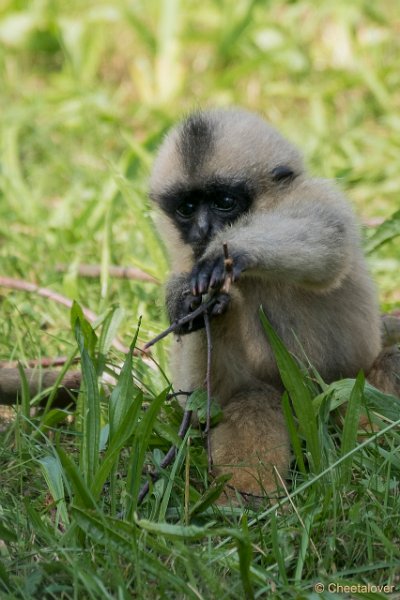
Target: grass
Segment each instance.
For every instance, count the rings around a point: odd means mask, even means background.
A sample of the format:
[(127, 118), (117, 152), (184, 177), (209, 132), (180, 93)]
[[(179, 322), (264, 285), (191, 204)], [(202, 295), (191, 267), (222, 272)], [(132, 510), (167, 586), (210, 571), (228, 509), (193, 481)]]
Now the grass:
[[(0, 433), (0, 597), (5, 599), (190, 598), (348, 598), (350, 592), (329, 590), (328, 585), (361, 584), (351, 598), (388, 597), (365, 584), (390, 585), (400, 591), (399, 515), (399, 401), (375, 392), (362, 379), (315, 386), (298, 370), (274, 337), (275, 350), (290, 379), (286, 385), (296, 414), (290, 411), (288, 395), (283, 400), (295, 457), (290, 491), (277, 504), (254, 511), (248, 508), (223, 509), (214, 504), (219, 485), (207, 482), (205, 452), (196, 429), (180, 443), (176, 461), (153, 487), (142, 507), (136, 504), (143, 470), (159, 465), (171, 444), (176, 442), (181, 414), (176, 404), (165, 399), (169, 390), (166, 341), (154, 347), (157, 368), (135, 357), (132, 362), (109, 345), (116, 331), (126, 345), (143, 343), (165, 328), (160, 285), (111, 278), (109, 268), (112, 264), (140, 267), (163, 282), (169, 267), (154, 228), (146, 191), (154, 151), (167, 128), (187, 111), (199, 105), (242, 105), (258, 111), (301, 147), (312, 173), (338, 180), (364, 223), (385, 219), (383, 226), (365, 228), (369, 265), (378, 283), (382, 310), (399, 308), (399, 196), (400, 82), (397, 2), (392, 0), (373, 5), (365, 0), (331, 2), (238, 0), (177, 1), (50, 2), (6, 0), (0, 8), (0, 275), (24, 279), (68, 296), (101, 316), (93, 330), (76, 304), (72, 310), (36, 295), (0, 288), (0, 359), (21, 361), (49, 356), (80, 354), (84, 384), (73, 418), (54, 408), (31, 415), (30, 405), (38, 401), (25, 390), (8, 426)], [(367, 409), (378, 431), (361, 443), (357, 436), (358, 413)], [(80, 277), (77, 268), (80, 263), (99, 264), (102, 272), (98, 280)], [(349, 402), (342, 426), (329, 415), (342, 402)], [(313, 590), (318, 581), (326, 585), (323, 594)], [(56, 268), (60, 262), (69, 265), (64, 273)]]

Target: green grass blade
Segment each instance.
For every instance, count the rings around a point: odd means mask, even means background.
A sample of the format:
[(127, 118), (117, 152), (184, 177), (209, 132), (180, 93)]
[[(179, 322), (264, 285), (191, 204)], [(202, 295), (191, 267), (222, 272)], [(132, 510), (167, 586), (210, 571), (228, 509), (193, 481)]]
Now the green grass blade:
[(131, 182), (123, 175), (119, 172), (115, 172), (115, 176), (121, 194), (129, 206), (133, 208), (135, 214), (136, 226), (141, 232), (146, 241), (146, 247), (154, 266), (154, 273), (157, 278), (162, 280), (165, 274), (168, 269), (168, 265), (165, 251), (162, 247), (153, 222), (149, 217), (148, 210), (144, 210), (145, 206), (144, 198), (146, 193), (144, 189), (142, 196), (138, 191), (132, 187)]
[(193, 506), (190, 511), (190, 518), (196, 515), (206, 511), (220, 496), (224, 489), (225, 485), (231, 478), (231, 474), (225, 474), (213, 479), (211, 484), (206, 491)]
[(133, 545), (137, 532), (136, 528), (131, 523), (127, 523), (120, 520), (104, 516), (100, 516), (96, 511), (90, 511), (74, 505), (71, 509), (71, 515), (81, 528), (93, 538), (97, 542), (105, 544), (109, 542), (114, 542), (117, 544), (116, 548), (120, 551), (128, 552), (130, 557), (134, 546)]
[(247, 524), (247, 516), (243, 514), (242, 521), (243, 538), (236, 538), (236, 543), (239, 560), (239, 569), (244, 593), (246, 600), (254, 600), (254, 592), (252, 582), (252, 578), (250, 570), (253, 558), (253, 551), (251, 546)]
[(130, 409), (133, 399), (137, 393), (137, 389), (134, 384), (132, 374), (132, 359), (133, 353), (137, 340), (140, 324), (140, 320), (135, 335), (131, 344), (130, 349), (126, 356), (125, 361), (120, 373), (117, 384), (113, 390), (110, 397), (109, 404), (110, 441), (112, 444), (115, 432), (119, 430), (121, 423), (125, 420), (126, 414)]
[[(360, 372), (356, 379), (347, 407), (344, 423), (341, 447), (341, 456), (344, 457), (354, 449), (357, 443), (357, 435), (359, 427), (359, 422), (361, 410), (365, 378), (362, 372)], [(342, 463), (341, 470), (341, 479), (343, 484), (348, 484), (351, 478), (353, 457), (349, 455), (349, 459)]]
[(0, 522), (0, 539), (4, 542), (9, 542), (14, 543), (18, 541), (18, 537), (16, 533), (8, 528)]
[(63, 409), (51, 409), (46, 413), (42, 416), (41, 414), (40, 424), (37, 430), (32, 434), (32, 438), (39, 438), (42, 434), (46, 432), (50, 429), (55, 427), (65, 421), (70, 414), (69, 412)]
[[(62, 467), (58, 459), (53, 456), (49, 455), (42, 458), (38, 461), (40, 465), (51, 495), (57, 507), (57, 512), (64, 526), (69, 525), (69, 519), (65, 500)], [(58, 517), (55, 523), (56, 528), (58, 526)]]
[(302, 531), (299, 551), (297, 559), (294, 580), (301, 583), (305, 560), (307, 555), (307, 550), (310, 545), (310, 531), (313, 518), (313, 513), (308, 513), (304, 519), (304, 526), (302, 527)]
[(180, 0), (160, 0), (161, 11), (159, 25), (159, 30), (157, 40), (157, 53), (155, 59), (155, 93), (165, 100), (172, 98), (178, 87), (180, 80), (180, 70), (178, 57), (180, 53), (180, 41), (178, 33), (179, 24), (181, 17), (180, 4)]
[[(377, 389), (366, 381), (364, 388), (364, 395), (366, 404), (368, 409), (373, 410), (391, 421), (397, 421), (400, 417), (400, 398), (384, 393)], [(355, 383), (355, 379), (343, 379), (329, 385), (323, 393), (314, 398), (313, 402), (315, 410), (318, 410), (325, 397), (330, 394), (332, 397), (331, 410), (336, 408), (349, 400), (352, 391)]]
[(57, 446), (57, 453), (64, 470), (64, 476), (72, 490), (74, 495), (74, 501), (77, 505), (88, 508), (95, 508), (95, 500), (87, 484), (83, 478), (77, 466), (67, 453), (63, 450), (61, 446)]
[(82, 385), (81, 395), (82, 399), (82, 438), (80, 459), (81, 469), (85, 480), (90, 486), (98, 469), (100, 442), (100, 396), (95, 365), (91, 357), (94, 353), (94, 347), (96, 336), (88, 321), (84, 318), (80, 308), (75, 302), (71, 311), (71, 318), (75, 335), (81, 355)]
[(306, 384), (302, 373), (295, 361), (286, 349), (283, 343), (270, 324), (262, 309), (260, 309), (260, 318), (265, 331), (274, 353), (274, 354), (283, 383), (292, 401), (296, 416), (299, 422), (300, 430), (306, 441), (307, 449), (310, 453), (314, 469), (317, 473), (320, 467), (321, 459), (319, 444), (317, 424), (311, 396)]
[(127, 506), (127, 515), (130, 520), (137, 505), (137, 501), (141, 483), (141, 477), (145, 456), (155, 420), (166, 398), (169, 388), (167, 388), (153, 400), (140, 423), (134, 442), (131, 453), (131, 458), (128, 467), (128, 475), (127, 488), (130, 495)]
[(98, 467), (99, 457), (100, 431), (100, 398), (95, 367), (87, 352), (84, 348), (81, 353), (81, 361), (83, 388), (83, 426), (82, 435), (81, 458), (82, 471), (85, 479), (88, 483), (92, 482)]
[(140, 519), (135, 513), (134, 521), (138, 527), (150, 533), (157, 535), (161, 535), (170, 540), (177, 540), (196, 541), (210, 536), (221, 537), (225, 537), (230, 536), (235, 539), (239, 539), (245, 543), (245, 539), (241, 530), (237, 528), (218, 527), (214, 528), (212, 524), (208, 524), (202, 527), (195, 525), (188, 525), (188, 526), (176, 524), (154, 522), (147, 519)]
[(181, 464), (183, 457), (183, 455), (187, 447), (187, 440), (190, 434), (190, 427), (181, 441), (179, 446), (171, 469), (168, 475), (168, 479), (164, 494), (161, 503), (159, 513), (159, 520), (161, 521), (165, 520), (165, 518), (172, 489), (177, 471)]
[(287, 576), (285, 563), (284, 558), (281, 551), (281, 546), (279, 540), (278, 534), (277, 517), (275, 512), (272, 512), (270, 516), (271, 536), (273, 554), (277, 563), (280, 577), (284, 584), (288, 586), (288, 580)]
[(365, 253), (370, 254), (383, 245), (400, 235), (400, 210), (398, 210), (392, 214), (390, 218), (386, 220), (380, 225), (378, 227), (372, 236), (368, 239), (364, 245)]
[(304, 474), (307, 473), (303, 458), (303, 451), (301, 446), (301, 442), (293, 416), (292, 408), (291, 407), (289, 397), (286, 390), (282, 397), (282, 406), (283, 412), (289, 435), (290, 442), (294, 453), (299, 470)]
[(103, 371), (107, 355), (112, 345), (113, 340), (115, 339), (119, 328), (124, 319), (125, 311), (119, 307), (113, 307), (112, 309), (106, 317), (103, 323), (98, 342), (98, 363), (99, 361), (97, 371), (100, 375)]
[[(83, 510), (77, 507), (72, 507), (72, 516), (81, 529), (94, 541), (107, 549), (107, 553), (111, 549), (116, 556), (122, 556), (136, 564), (139, 558), (143, 557), (138, 566), (137, 573), (148, 572), (153, 579), (158, 582), (158, 586), (166, 583), (185, 598), (194, 598), (192, 591), (181, 577), (176, 576), (170, 568), (166, 566), (144, 546), (142, 553), (138, 554), (137, 547), (137, 539), (138, 529), (134, 524), (101, 515), (91, 511)], [(166, 546), (162, 542), (158, 544), (147, 537), (146, 541), (152, 550), (166, 551)]]
[(219, 43), (217, 51), (221, 55), (222, 59), (228, 58), (236, 44), (238, 43), (241, 37), (252, 22), (254, 10), (261, 0), (251, 0), (245, 5), (246, 7), (243, 15), (240, 16), (235, 22), (233, 18), (226, 21), (230, 26)]
[(377, 524), (377, 523), (372, 520), (369, 523), (369, 524), (374, 533), (376, 537), (381, 543), (385, 547), (388, 554), (394, 556), (399, 560), (400, 558), (400, 550), (398, 544), (392, 542)]
[(0, 561), (0, 590), (7, 591), (11, 591), (11, 585), (9, 576), (5, 567), (2, 561)]
[(81, 308), (77, 302), (73, 302), (70, 317), (72, 330), (74, 333), (80, 351), (81, 353), (83, 348), (86, 348), (91, 358), (94, 359), (97, 340), (96, 334), (89, 322), (85, 317)]
[(46, 404), (43, 410), (44, 417), (50, 409), (53, 403), (58, 391), (59, 386), (60, 386), (65, 374), (67, 373), (71, 366), (75, 357), (79, 351), (75, 348), (69, 355), (65, 363), (59, 371), (58, 376), (49, 395), (47, 399)]
[(115, 432), (104, 455), (103, 459), (99, 468), (96, 473), (91, 489), (95, 498), (99, 498), (98, 497), (106, 480), (113, 468), (118, 462), (120, 452), (128, 440), (134, 433), (137, 427), (138, 417), (143, 399), (143, 393), (139, 391), (124, 416), (124, 418)]

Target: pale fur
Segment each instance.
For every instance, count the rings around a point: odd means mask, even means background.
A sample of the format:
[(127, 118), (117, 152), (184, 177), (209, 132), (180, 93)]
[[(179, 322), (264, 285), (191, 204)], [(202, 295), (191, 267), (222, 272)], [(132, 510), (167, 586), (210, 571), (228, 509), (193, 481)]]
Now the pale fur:
[[(305, 363), (305, 356), (326, 381), (355, 376), (361, 368), (368, 373), (381, 348), (379, 314), (375, 288), (368, 273), (361, 250), (358, 226), (349, 204), (332, 183), (311, 178), (306, 173), (298, 151), (258, 117), (244, 110), (211, 110), (203, 115), (211, 124), (214, 138), (212, 152), (204, 158), (200, 170), (191, 176), (182, 167), (182, 160), (177, 150), (182, 129), (179, 124), (166, 138), (156, 159), (151, 181), (151, 196), (157, 201), (164, 191), (178, 184), (198, 188), (211, 177), (255, 179), (258, 192), (251, 212), (215, 236), (208, 245), (204, 257), (222, 255), (222, 244), (225, 240), (231, 253), (247, 253), (255, 259), (256, 267), (244, 272), (231, 289), (231, 301), (228, 311), (211, 322), (213, 348), (211, 377), (212, 393), (224, 408), (224, 420), (213, 432), (212, 441), (217, 473), (233, 472), (232, 485), (243, 492), (256, 494), (276, 487), (271, 467), (275, 464), (285, 477), (289, 461), (289, 446), (279, 402), (282, 385), (273, 354), (259, 320), (260, 305), (289, 350)], [(187, 391), (204, 387), (206, 370), (206, 343), (204, 329), (173, 340), (171, 351), (171, 363), (174, 389)], [(195, 263), (191, 248), (183, 243), (171, 218), (162, 214), (159, 227), (171, 256), (172, 274), (167, 287), (167, 302), (173, 306), (188, 289), (188, 276)], [(271, 186), (267, 173), (280, 164), (290, 165), (298, 174), (289, 186)]]

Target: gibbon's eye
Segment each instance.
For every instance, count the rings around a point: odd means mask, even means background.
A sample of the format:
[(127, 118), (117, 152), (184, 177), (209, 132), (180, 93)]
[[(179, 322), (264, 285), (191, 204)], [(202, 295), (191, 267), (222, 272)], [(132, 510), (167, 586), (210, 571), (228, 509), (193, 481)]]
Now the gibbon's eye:
[(217, 197), (213, 202), (213, 207), (216, 209), (220, 211), (229, 211), (233, 210), (236, 206), (236, 202), (235, 199), (229, 196), (220, 196), (222, 197)]
[(178, 207), (176, 211), (178, 215), (184, 218), (189, 218), (193, 216), (196, 211), (196, 204), (193, 202), (189, 201), (185, 201)]
[(288, 166), (284, 165), (280, 165), (280, 166), (275, 167), (271, 172), (272, 179), (277, 182), (280, 182), (292, 180), (295, 176), (295, 174), (292, 169)]

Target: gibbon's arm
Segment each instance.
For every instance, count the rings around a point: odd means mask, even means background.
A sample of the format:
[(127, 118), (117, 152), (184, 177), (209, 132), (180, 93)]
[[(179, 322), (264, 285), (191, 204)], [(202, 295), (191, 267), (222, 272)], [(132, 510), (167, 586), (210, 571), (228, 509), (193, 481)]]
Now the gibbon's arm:
[(222, 242), (227, 242), (230, 256), (233, 260), (233, 281), (243, 274), (263, 276), (269, 279), (289, 282), (320, 291), (338, 286), (353, 264), (359, 241), (357, 229), (352, 212), (346, 204), (339, 202), (332, 204), (310, 200), (297, 203), (282, 203), (270, 211), (256, 211), (217, 234), (191, 273), (191, 289), (193, 294), (205, 293), (209, 288), (219, 288), (222, 284), (225, 276)]

